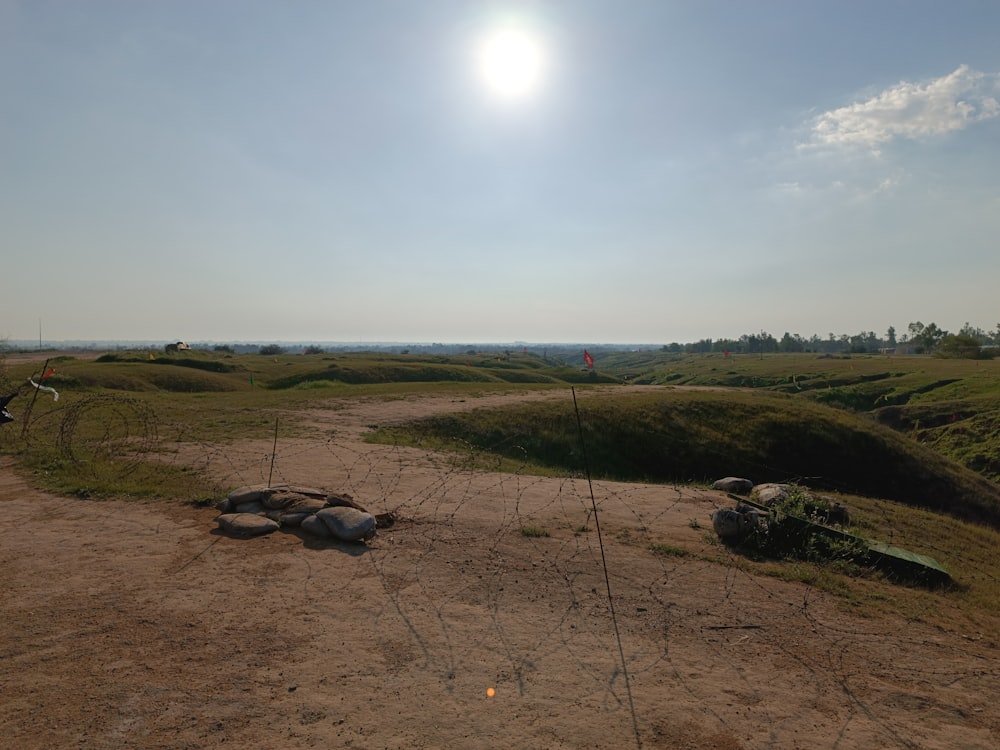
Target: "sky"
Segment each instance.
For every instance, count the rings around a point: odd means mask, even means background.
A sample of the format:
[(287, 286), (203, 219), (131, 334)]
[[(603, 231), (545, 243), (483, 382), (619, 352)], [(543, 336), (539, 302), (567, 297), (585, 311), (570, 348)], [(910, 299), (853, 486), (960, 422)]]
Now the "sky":
[(755, 333), (814, 335), (901, 332), (917, 320), (957, 332), (966, 322), (993, 331), (1000, 320), (1000, 3), (977, 1), (609, 0), (464, 1), (0, 0), (0, 340), (91, 340), (670, 343)]

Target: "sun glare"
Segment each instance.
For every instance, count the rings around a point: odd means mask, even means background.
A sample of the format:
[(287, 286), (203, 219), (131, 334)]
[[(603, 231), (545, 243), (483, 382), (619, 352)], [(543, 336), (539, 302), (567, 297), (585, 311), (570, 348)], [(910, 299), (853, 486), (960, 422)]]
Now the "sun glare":
[(527, 32), (515, 29), (504, 29), (492, 33), (483, 40), (479, 49), (479, 70), (485, 84), (491, 94), (504, 99), (521, 99), (534, 93), (540, 86), (545, 66), (545, 54), (540, 40)]

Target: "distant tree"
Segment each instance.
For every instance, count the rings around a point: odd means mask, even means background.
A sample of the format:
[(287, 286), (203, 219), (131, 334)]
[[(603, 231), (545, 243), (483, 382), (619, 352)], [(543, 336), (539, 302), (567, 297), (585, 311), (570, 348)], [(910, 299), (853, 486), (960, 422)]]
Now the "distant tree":
[(935, 355), (943, 357), (977, 359), (981, 354), (980, 342), (976, 337), (965, 334), (946, 334), (940, 340), (936, 348)]
[(738, 340), (728, 339), (716, 339), (713, 343), (713, 351), (718, 352), (725, 352), (734, 353), (741, 352), (740, 342)]
[(803, 352), (806, 347), (806, 343), (802, 337), (798, 334), (793, 335), (786, 331), (778, 345), (779, 351), (784, 352)]
[(872, 353), (877, 352), (880, 347), (879, 339), (873, 331), (862, 332), (849, 338), (849, 343), (848, 350), (852, 353)]
[(222, 353), (226, 353), (231, 354), (235, 353), (233, 347), (228, 345), (216, 345), (213, 347), (213, 351)]
[(932, 322), (925, 327), (923, 331), (922, 336), (925, 346), (928, 351), (933, 351), (939, 344), (942, 339), (949, 334), (946, 330), (939, 328), (936, 324)]
[(324, 350), (320, 347), (315, 345), (309, 345), (304, 348), (303, 353), (307, 355), (323, 354)]
[(711, 352), (713, 347), (713, 343), (711, 339), (706, 338), (692, 343), (686, 344), (684, 350), (688, 353), (704, 353)]
[(948, 333), (947, 331), (938, 327), (936, 323), (930, 323), (925, 326), (921, 321), (911, 322), (908, 326), (911, 335), (909, 340), (917, 346), (917, 352), (932, 352), (939, 343)]
[(886, 333), (886, 340), (885, 342), (887, 347), (892, 348), (897, 347), (896, 333), (895, 328), (890, 325)]
[(260, 346), (259, 354), (269, 356), (281, 355), (285, 353), (285, 349), (279, 345), (275, 344)]
[(990, 334), (981, 328), (972, 326), (969, 322), (966, 322), (960, 330), (959, 335), (967, 336), (976, 339), (980, 345), (990, 343), (992, 338)]

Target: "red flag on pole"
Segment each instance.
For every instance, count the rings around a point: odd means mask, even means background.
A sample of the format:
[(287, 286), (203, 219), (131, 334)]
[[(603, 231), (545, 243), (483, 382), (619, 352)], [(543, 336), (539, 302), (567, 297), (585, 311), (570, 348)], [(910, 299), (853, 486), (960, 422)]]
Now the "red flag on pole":
[(594, 368), (594, 360), (591, 354), (586, 350), (584, 350), (584, 360), (588, 368)]
[(50, 368), (40, 377), (40, 381), (48, 378), (54, 374), (55, 372), (55, 368)]

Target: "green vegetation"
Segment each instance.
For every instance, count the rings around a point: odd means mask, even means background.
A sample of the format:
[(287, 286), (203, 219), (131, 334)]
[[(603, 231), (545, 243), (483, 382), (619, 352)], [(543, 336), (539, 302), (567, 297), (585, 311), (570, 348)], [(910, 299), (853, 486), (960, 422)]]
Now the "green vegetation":
[[(800, 481), (814, 488), (886, 498), (1000, 526), (1000, 487), (906, 436), (854, 414), (781, 393), (704, 391), (645, 391), (613, 396), (589, 395), (580, 399), (584, 438), (590, 470), (595, 477), (628, 481), (705, 483), (726, 475), (750, 476), (756, 483)], [(569, 473), (581, 473), (585, 468), (572, 402), (561, 401), (441, 415), (382, 431), (378, 439), (388, 442), (411, 441), (469, 447)]]
[(664, 556), (675, 557), (684, 557), (690, 555), (689, 551), (681, 547), (665, 543), (655, 543), (650, 545), (649, 549), (655, 554)]
[(894, 429), (995, 482), (1000, 481), (1000, 360), (990, 360), (923, 356), (771, 354), (765, 356), (712, 354), (690, 355), (655, 352), (619, 352), (600, 356), (597, 366), (605, 372), (616, 372), (636, 384), (724, 387), (789, 394), (864, 416)]
[(549, 537), (550, 535), (548, 531), (543, 527), (531, 526), (522, 526), (520, 530), (521, 535), (525, 537), (534, 538)]
[[(594, 371), (530, 354), (501, 353), (421, 356), (377, 353), (264, 356), (221, 351), (117, 352), (94, 359), (61, 357), (51, 362), (57, 373), (48, 381), (68, 398), (56, 405), (38, 398), (32, 419), (54, 425), (64, 404), (100, 394), (118, 393), (140, 401), (155, 413), (161, 441), (227, 441), (235, 438), (266, 438), (278, 413), (291, 415), (301, 408), (335, 408), (341, 398), (447, 390), (456, 394), (528, 388), (562, 388), (579, 381), (585, 433), (592, 471), (600, 477), (700, 483), (724, 474), (744, 474), (758, 481), (801, 481), (813, 487), (878, 496), (992, 522), (998, 515), (997, 482), (1000, 477), (1000, 362), (920, 356), (685, 355), (662, 352), (600, 352)], [(377, 439), (477, 449), (506, 465), (547, 472), (581, 473), (584, 468), (569, 397), (564, 402), (447, 416), (380, 433)], [(612, 399), (592, 396), (585, 385), (620, 382), (720, 387), (727, 390), (669, 390)], [(22, 384), (41, 364), (7, 367), (9, 382)], [(16, 452), (17, 425), (9, 425), (0, 436), (0, 449)], [(12, 407), (23, 412), (23, 398)]]

